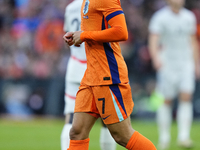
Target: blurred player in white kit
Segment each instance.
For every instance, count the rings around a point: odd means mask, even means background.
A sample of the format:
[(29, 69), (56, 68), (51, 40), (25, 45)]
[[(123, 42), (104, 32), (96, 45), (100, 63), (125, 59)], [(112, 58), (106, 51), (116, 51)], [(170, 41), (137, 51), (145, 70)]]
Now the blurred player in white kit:
[[(61, 150), (67, 150), (68, 147), (69, 149), (69, 143), (70, 139), (69, 136), (69, 132), (72, 126), (72, 122), (73, 118), (75, 104), (76, 94), (79, 89), (80, 83), (85, 71), (87, 67), (87, 64), (85, 50), (84, 44), (81, 44), (80, 47), (71, 46), (70, 48), (71, 52), (71, 56), (68, 63), (66, 76), (65, 83), (65, 106), (64, 110), (65, 118), (65, 124), (62, 131), (61, 136)], [(80, 12), (81, 10), (82, 0), (74, 0), (66, 7), (65, 16), (64, 27), (64, 31), (67, 32), (71, 32), (78, 31), (80, 30), (81, 16)], [(116, 148), (116, 144), (109, 131), (106, 127), (102, 127), (101, 129), (100, 138), (100, 145), (102, 150), (115, 150)]]
[(177, 110), (178, 135), (177, 139), (178, 145), (182, 147), (189, 148), (193, 146), (193, 144), (190, 138), (190, 131), (193, 118), (192, 93), (193, 95), (195, 84), (195, 75), (199, 78), (199, 59), (198, 46), (196, 36), (196, 20), (194, 14), (190, 11), (184, 8), (185, 0), (167, 0), (168, 6), (161, 9), (154, 14), (150, 22), (149, 29), (150, 34), (149, 37), (149, 48), (152, 59), (153, 65), (157, 72), (157, 81), (156, 92), (162, 95), (165, 100), (163, 104), (158, 108), (157, 113), (157, 119), (159, 134), (159, 141), (158, 148), (162, 150), (168, 148), (170, 144), (170, 128), (172, 120), (172, 100), (178, 95), (179, 102)]

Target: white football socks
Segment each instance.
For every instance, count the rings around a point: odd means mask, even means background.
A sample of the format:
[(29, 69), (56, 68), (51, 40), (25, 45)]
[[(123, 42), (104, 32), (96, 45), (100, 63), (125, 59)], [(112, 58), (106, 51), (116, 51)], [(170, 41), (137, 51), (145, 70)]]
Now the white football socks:
[(65, 124), (62, 131), (61, 136), (61, 150), (67, 150), (68, 147), (69, 149), (69, 144), (70, 140), (69, 133), (72, 126), (72, 124)]
[(103, 127), (101, 128), (100, 139), (100, 144), (101, 150), (115, 150), (116, 148), (116, 143), (112, 136), (111, 135), (108, 129), (109, 128)]
[(193, 118), (193, 109), (192, 102), (190, 102), (180, 101), (178, 107), (177, 112), (177, 116), (178, 132), (178, 141), (182, 141), (189, 140), (190, 138), (190, 131)]
[(169, 144), (171, 138), (170, 133), (172, 118), (172, 109), (170, 105), (164, 104), (157, 110), (157, 115), (156, 117), (158, 126), (159, 138), (159, 143), (162, 144)]

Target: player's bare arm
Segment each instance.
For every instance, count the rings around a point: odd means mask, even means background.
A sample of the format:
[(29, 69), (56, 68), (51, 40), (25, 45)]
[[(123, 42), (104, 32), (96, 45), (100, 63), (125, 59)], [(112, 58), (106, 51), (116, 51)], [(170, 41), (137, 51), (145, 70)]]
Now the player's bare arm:
[(197, 35), (193, 35), (192, 34), (191, 39), (193, 50), (194, 59), (195, 65), (195, 74), (197, 79), (200, 79), (200, 66), (199, 51), (199, 47), (198, 42), (196, 36)]
[(153, 64), (153, 65), (156, 70), (159, 70), (161, 68), (162, 64), (158, 54), (159, 50), (159, 35), (157, 34), (150, 33), (149, 38), (149, 49)]

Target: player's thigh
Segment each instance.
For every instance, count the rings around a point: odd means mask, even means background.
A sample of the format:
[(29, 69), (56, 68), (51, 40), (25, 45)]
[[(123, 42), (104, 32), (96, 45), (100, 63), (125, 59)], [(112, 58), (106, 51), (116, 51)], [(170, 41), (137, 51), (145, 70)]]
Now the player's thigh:
[(129, 117), (124, 120), (124, 121), (112, 124), (108, 124), (107, 126), (111, 134), (115, 140), (115, 141), (121, 145), (126, 146), (128, 142), (133, 134), (135, 130), (132, 128), (131, 124), (130, 117)]
[(97, 119), (98, 118), (96, 118), (91, 115), (87, 113), (81, 112), (76, 112), (78, 113), (74, 113), (73, 123), (72, 124), (72, 128), (70, 132), (70, 139), (78, 140), (82, 140), (87, 138), (89, 137), (89, 133), (92, 127)]
[(72, 124), (72, 128), (70, 131), (70, 139), (76, 140), (80, 140), (85, 139), (89, 137), (89, 133), (94, 123), (97, 119), (99, 117), (98, 112), (98, 111), (95, 104), (94, 97), (91, 87), (86, 85), (81, 85), (77, 94), (75, 103), (74, 116)]

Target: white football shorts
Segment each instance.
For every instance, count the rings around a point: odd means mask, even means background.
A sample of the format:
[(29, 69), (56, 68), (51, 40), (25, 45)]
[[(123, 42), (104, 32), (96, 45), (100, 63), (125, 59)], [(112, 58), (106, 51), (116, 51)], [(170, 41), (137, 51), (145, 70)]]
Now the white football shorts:
[(172, 100), (181, 93), (186, 93), (193, 94), (195, 87), (195, 77), (194, 68), (192, 64), (189, 64), (182, 67), (170, 69), (171, 68), (161, 68), (157, 73), (157, 80), (156, 91), (164, 96), (165, 99)]
[(80, 84), (78, 83), (66, 81), (65, 86), (65, 98), (64, 96), (65, 102), (64, 113), (65, 115), (69, 113), (74, 113), (75, 101), (77, 92), (78, 92)]

